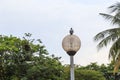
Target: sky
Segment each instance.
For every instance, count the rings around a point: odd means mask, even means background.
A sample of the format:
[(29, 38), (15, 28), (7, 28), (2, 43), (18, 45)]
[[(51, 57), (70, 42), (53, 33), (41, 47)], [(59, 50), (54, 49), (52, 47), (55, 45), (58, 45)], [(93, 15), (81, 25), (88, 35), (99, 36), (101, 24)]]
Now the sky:
[(24, 35), (24, 33), (31, 33), (33, 38), (37, 39), (41, 39), (46, 48), (50, 54), (54, 54), (55, 56), (62, 57), (60, 61), (64, 64), (69, 64), (69, 57), (63, 49), (62, 46), (62, 41), (65, 36), (69, 34), (69, 31), (71, 27), (73, 28), (74, 32), (74, 34), (78, 36), (80, 38), (81, 42), (81, 47), (74, 57), (74, 63), (78, 65), (86, 65), (91, 63), (92, 62), (96, 62), (99, 64), (107, 64), (111, 62), (108, 59), (108, 55), (109, 47), (101, 49), (99, 52), (96, 47), (98, 42), (94, 42), (93, 37), (98, 33), (102, 31), (113, 27), (112, 25), (101, 16), (100, 17), (99, 13), (107, 13), (109, 12), (107, 8), (118, 1), (116, 0), (0, 0), (0, 34), (5, 35), (13, 35), (19, 37), (25, 36)]

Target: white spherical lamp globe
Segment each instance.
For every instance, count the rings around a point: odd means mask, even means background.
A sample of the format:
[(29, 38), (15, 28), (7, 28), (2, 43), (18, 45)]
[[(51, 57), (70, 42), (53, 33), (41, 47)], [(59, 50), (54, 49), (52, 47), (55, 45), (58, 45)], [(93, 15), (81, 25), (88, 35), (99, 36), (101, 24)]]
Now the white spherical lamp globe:
[(64, 50), (69, 54), (67, 55), (74, 56), (76, 52), (80, 49), (81, 43), (80, 39), (78, 39), (80, 38), (75, 35), (73, 35), (73, 32), (71, 27), (70, 34), (70, 35), (65, 36), (62, 42), (62, 46)]

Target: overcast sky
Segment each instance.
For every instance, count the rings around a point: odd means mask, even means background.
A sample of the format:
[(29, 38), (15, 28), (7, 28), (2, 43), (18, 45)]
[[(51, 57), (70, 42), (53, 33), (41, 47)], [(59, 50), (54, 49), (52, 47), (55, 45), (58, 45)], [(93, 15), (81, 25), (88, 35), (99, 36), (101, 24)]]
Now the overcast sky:
[(80, 49), (75, 56), (75, 61), (74, 59), (75, 64), (82, 65), (86, 65), (92, 62), (96, 62), (100, 64), (104, 63), (105, 64), (109, 63), (108, 56), (108, 48), (105, 48), (98, 52), (96, 47), (97, 43), (93, 41), (93, 37), (99, 32), (112, 27), (103, 17), (98, 14), (101, 13), (108, 13), (107, 7), (117, 2), (117, 0), (0, 0), (0, 34), (4, 35), (8, 35), (12, 34), (12, 35), (20, 37), (24, 35), (24, 33), (31, 33), (33, 34), (33, 38), (37, 39), (40, 38), (48, 51), (50, 54), (54, 54), (57, 56), (61, 56), (62, 58), (61, 60), (63, 64), (69, 64), (69, 57), (62, 48), (62, 41), (64, 37), (68, 34), (69, 34), (69, 30), (71, 27), (73, 28), (75, 33), (81, 40), (81, 47)]

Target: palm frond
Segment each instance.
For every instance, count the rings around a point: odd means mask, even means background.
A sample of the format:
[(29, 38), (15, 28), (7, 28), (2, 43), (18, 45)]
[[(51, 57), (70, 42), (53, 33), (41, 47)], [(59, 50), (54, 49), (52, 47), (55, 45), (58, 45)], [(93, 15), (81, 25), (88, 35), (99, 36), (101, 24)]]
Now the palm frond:
[(104, 18), (108, 20), (111, 20), (115, 17), (112, 15), (103, 13), (99, 13), (100, 15), (104, 17)]
[(111, 49), (110, 47), (109, 55), (109, 59), (110, 59), (115, 62), (116, 60), (117, 54), (118, 56), (118, 51), (116, 47), (112, 45)]
[(118, 39), (119, 36), (115, 34), (111, 34), (113, 35), (110, 35), (106, 37), (101, 41), (99, 43), (97, 46), (98, 49), (101, 49), (102, 47), (106, 46), (111, 42), (112, 42)]
[(117, 13), (111, 21), (112, 24), (115, 25), (119, 25), (120, 27), (120, 12), (118, 13)]
[(120, 12), (120, 2), (115, 3), (114, 5), (112, 5), (109, 7), (107, 8), (109, 9), (111, 13), (116, 12)]
[(107, 20), (108, 20), (112, 23), (110, 24), (116, 25), (120, 25), (120, 12), (115, 15), (114, 16), (112, 15), (101, 13), (99, 14), (102, 16)]
[(120, 43), (119, 45), (120, 41), (120, 38), (116, 40), (112, 45), (109, 51), (109, 59), (111, 59), (115, 61), (117, 60), (118, 56), (119, 54), (120, 56), (120, 48), (119, 50), (120, 46)]
[(119, 26), (118, 28), (110, 29), (103, 31), (99, 33), (94, 37), (94, 41), (100, 41), (98, 45), (97, 44), (98, 49), (100, 49), (105, 46), (107, 46), (110, 42), (114, 42), (113, 43), (110, 49), (109, 54), (109, 59), (111, 59), (115, 62), (114, 67), (114, 73), (117, 72), (120, 66), (120, 6), (120, 2), (117, 2), (117, 3), (107, 8), (110, 10), (110, 14), (101, 13), (99, 14), (105, 18), (105, 19), (110, 21), (112, 25), (116, 25)]
[(111, 57), (112, 61), (114, 61), (115, 65), (114, 66), (114, 73), (118, 72), (118, 70), (120, 66), (120, 43), (119, 45), (120, 41), (120, 38), (115, 41), (117, 42), (114, 42), (114, 43), (110, 49), (109, 54), (109, 60)]
[[(98, 41), (103, 39), (107, 36), (112, 35), (114, 36), (113, 37), (117, 36), (116, 37), (120, 36), (120, 28), (112, 28), (114, 29), (109, 29), (101, 32), (97, 34), (94, 38), (94, 41)], [(119, 35), (116, 35), (117, 33)], [(113, 35), (114, 33), (115, 35)], [(113, 36), (111, 36), (111, 37), (112, 37)]]
[(113, 5), (107, 8), (110, 10), (110, 13), (114, 13), (114, 15), (102, 13), (99, 14), (101, 15), (107, 20), (112, 21), (110, 22), (114, 25), (119, 25), (120, 27), (120, 2), (118, 2)]

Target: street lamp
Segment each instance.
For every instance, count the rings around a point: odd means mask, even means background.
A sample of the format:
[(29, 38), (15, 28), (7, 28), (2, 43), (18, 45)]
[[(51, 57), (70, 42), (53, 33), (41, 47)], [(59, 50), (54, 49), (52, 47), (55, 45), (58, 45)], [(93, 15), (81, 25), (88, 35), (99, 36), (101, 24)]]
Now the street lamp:
[(81, 44), (81, 42), (79, 38), (80, 37), (78, 37), (75, 35), (73, 35), (73, 31), (74, 32), (72, 28), (70, 30), (70, 35), (65, 36), (62, 42), (62, 46), (63, 48), (67, 53), (70, 57), (70, 80), (75, 80), (74, 77), (74, 59), (73, 58), (75, 57), (73, 57), (80, 48)]

